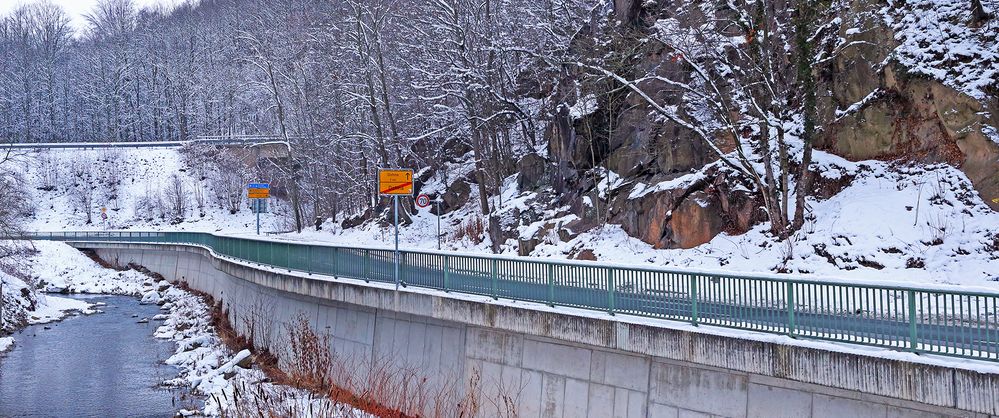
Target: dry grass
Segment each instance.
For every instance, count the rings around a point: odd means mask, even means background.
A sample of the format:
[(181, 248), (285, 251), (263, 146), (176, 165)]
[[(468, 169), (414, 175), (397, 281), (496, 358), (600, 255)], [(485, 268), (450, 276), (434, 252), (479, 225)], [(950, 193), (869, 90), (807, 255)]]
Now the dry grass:
[(461, 241), (466, 238), (475, 244), (479, 244), (483, 241), (485, 236), (484, 234), (486, 225), (484, 220), (480, 215), (460, 223), (453, 234), (453, 241)]
[[(400, 366), (389, 358), (378, 358), (373, 361), (359, 361), (339, 355), (332, 348), (330, 334), (316, 332), (305, 315), (300, 315), (284, 327), (287, 340), (278, 346), (288, 347), (281, 355), (283, 368), (279, 367), (279, 358), (263, 347), (255, 347), (253, 336), (241, 336), (230, 323), (228, 313), (212, 297), (181, 284), (180, 287), (199, 295), (211, 309), (212, 323), (224, 345), (235, 351), (247, 349), (254, 353), (254, 361), (273, 383), (286, 386), (268, 386), (239, 383), (231, 406), (225, 413), (224, 417), (298, 417), (302, 416), (347, 418), (373, 416), (391, 418), (433, 417), (438, 418), (468, 418), (482, 415), (484, 405), (505, 418), (517, 415), (515, 389), (498, 386), (499, 394), (494, 397), (485, 397), (480, 372), (473, 369), (463, 392), (458, 389), (459, 376), (441, 376), (434, 382), (417, 369)], [(248, 330), (266, 328), (252, 321), (273, 320), (271, 316), (250, 314), (243, 318)]]

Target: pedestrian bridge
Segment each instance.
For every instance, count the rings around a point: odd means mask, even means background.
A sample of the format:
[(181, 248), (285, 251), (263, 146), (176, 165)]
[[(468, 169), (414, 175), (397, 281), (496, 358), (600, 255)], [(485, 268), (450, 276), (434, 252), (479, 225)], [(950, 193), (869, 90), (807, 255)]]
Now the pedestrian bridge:
[(334, 352), (357, 363), (359, 375), (386, 358), (399, 367), (422, 372), (430, 381), (465, 391), (471, 375), (480, 376), (485, 393), (515, 390), (519, 416), (684, 416), (700, 414), (737, 417), (902, 416), (999, 416), (999, 327), (996, 316), (999, 291), (968, 291), (956, 286), (892, 286), (883, 284), (792, 279), (788, 276), (751, 276), (606, 264), (428, 251), (400, 251), (398, 291), (393, 250), (253, 239), (189, 232), (69, 232), (32, 234), (32, 238), (66, 241), (78, 248), (94, 250), (108, 262), (136, 263), (222, 300), (238, 330), (281, 356), (286, 326), (303, 313), (319, 331), (329, 331)]

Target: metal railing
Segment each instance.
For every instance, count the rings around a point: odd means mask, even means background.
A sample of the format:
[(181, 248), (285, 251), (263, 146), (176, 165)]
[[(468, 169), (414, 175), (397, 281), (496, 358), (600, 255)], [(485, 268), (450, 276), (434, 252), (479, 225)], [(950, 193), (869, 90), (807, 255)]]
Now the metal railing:
[[(462, 254), (436, 251), (402, 251), (400, 276), (406, 285), (538, 303), (673, 320), (785, 335), (993, 361), (999, 361), (999, 291), (965, 291), (953, 286), (899, 286), (699, 272), (648, 267), (613, 266), (594, 262), (554, 261), (531, 258)], [(339, 246), (241, 238), (194, 232), (68, 232), (31, 234), (30, 238), (78, 242), (110, 242), (196, 245), (212, 250), (216, 256), (294, 271), (388, 283), (394, 283), (393, 250), (386, 249)]]
[[(237, 145), (248, 146), (278, 142), (285, 142), (284, 137), (275, 135), (230, 135), (228, 136), (199, 136), (190, 140), (160, 141), (97, 142), (72, 142), (50, 143), (24, 143), (0, 142), (0, 149), (26, 150), (45, 149), (106, 149), (129, 148), (178, 148), (187, 145), (214, 145), (218, 146), (229, 145)], [(300, 139), (300, 136), (290, 136), (290, 140)]]

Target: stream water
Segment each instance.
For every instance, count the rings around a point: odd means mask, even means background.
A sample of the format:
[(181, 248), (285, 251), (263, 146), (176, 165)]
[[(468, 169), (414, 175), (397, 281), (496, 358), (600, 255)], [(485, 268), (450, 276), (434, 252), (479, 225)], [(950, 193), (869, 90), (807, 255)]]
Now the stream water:
[(159, 387), (162, 381), (176, 377), (178, 369), (161, 363), (175, 350), (172, 342), (155, 339), (152, 334), (160, 322), (137, 323), (142, 318), (151, 318), (160, 312), (157, 305), (141, 305), (136, 298), (120, 296), (79, 296), (74, 297), (108, 304), (99, 308), (105, 313), (86, 316), (79, 315), (52, 324), (30, 326), (13, 336), (16, 341), (13, 349), (0, 356), (0, 417), (172, 417), (178, 409), (195, 406), (196, 401), (181, 390)]

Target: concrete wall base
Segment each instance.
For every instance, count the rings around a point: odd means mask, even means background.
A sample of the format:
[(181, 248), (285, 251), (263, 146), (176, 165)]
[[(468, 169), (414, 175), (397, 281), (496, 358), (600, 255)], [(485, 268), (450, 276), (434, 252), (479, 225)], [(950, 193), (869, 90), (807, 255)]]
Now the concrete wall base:
[(449, 387), (464, 394), (478, 375), (483, 398), (481, 416), (508, 416), (505, 404), (515, 405), (517, 417), (787, 417), (791, 418), (822, 417), (987, 417), (999, 415), (999, 375), (787, 345), (748, 340), (626, 322), (613, 317), (588, 317), (531, 308), (531, 304), (512, 306), (452, 297), (440, 292), (399, 291), (354, 280), (306, 277), (217, 258), (205, 248), (171, 245), (76, 243), (75, 247), (94, 249), (103, 259), (124, 264), (132, 261), (175, 281), (183, 281), (223, 302), (236, 329), (281, 357), (286, 354), (288, 325), (303, 317), (321, 332), (328, 330), (335, 355), (355, 363), (358, 377), (368, 372), (372, 364), (389, 363), (421, 374), (437, 387)]

